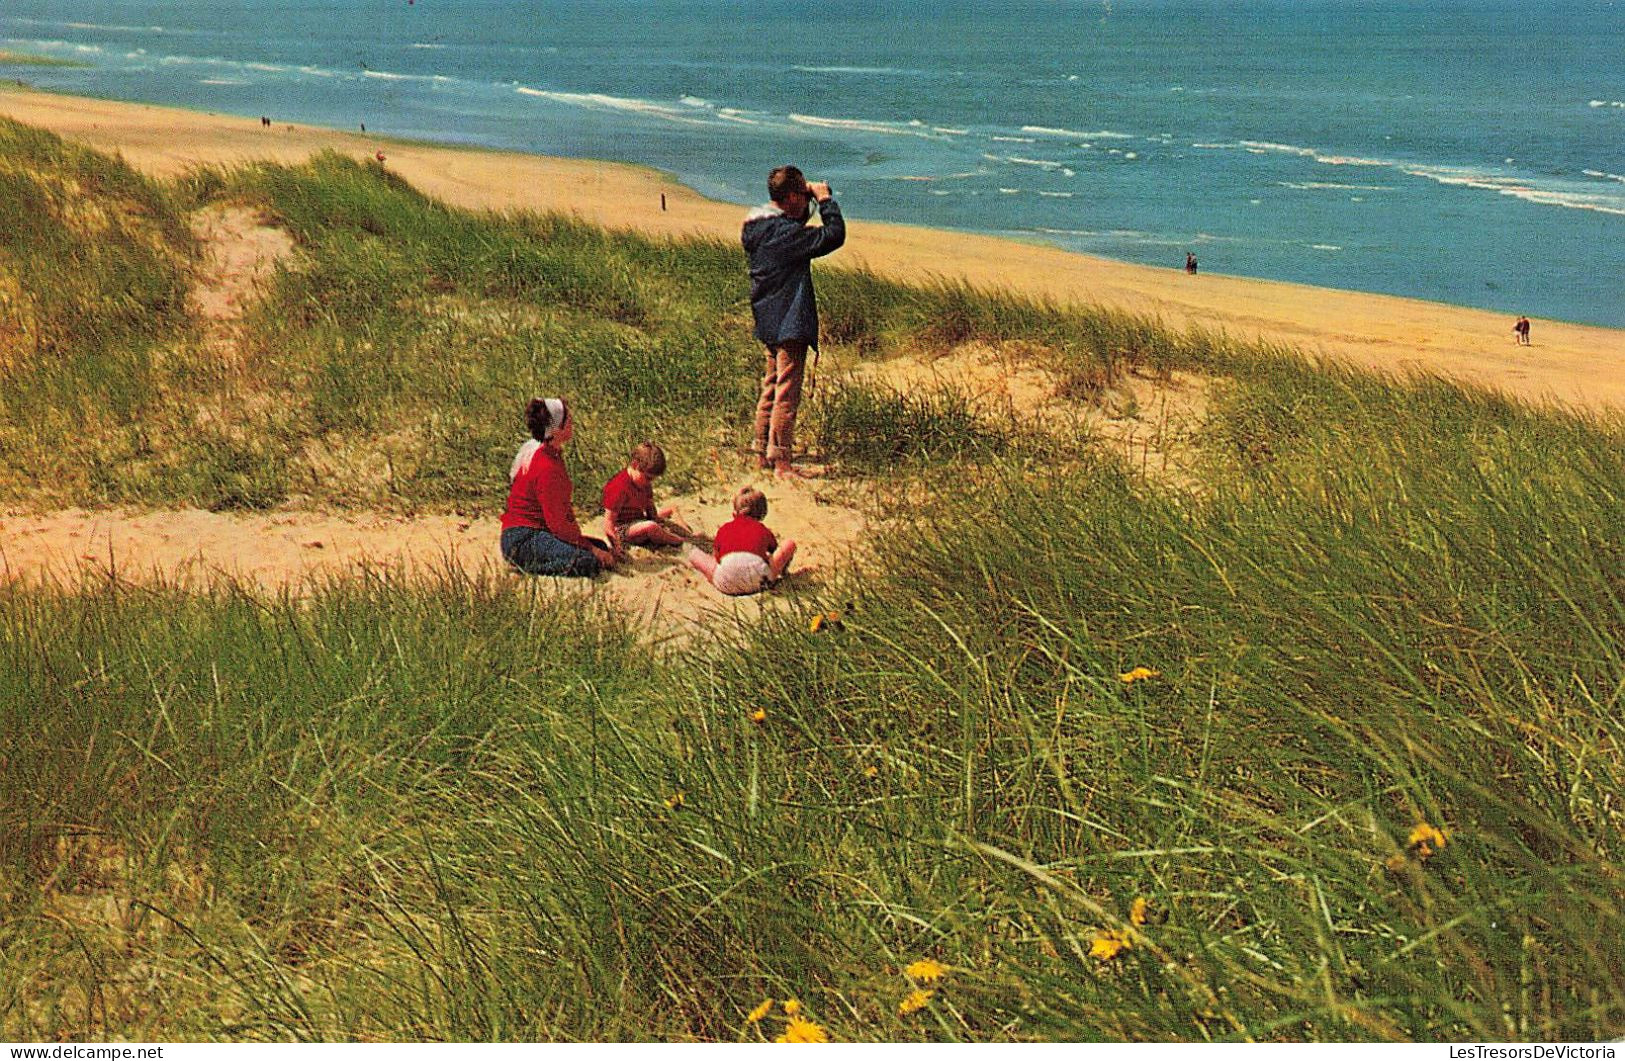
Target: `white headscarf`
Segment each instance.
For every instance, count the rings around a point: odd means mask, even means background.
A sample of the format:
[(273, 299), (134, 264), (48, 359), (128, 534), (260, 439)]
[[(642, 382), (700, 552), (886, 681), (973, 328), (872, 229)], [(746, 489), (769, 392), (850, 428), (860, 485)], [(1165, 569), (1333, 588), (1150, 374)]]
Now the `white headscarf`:
[(544, 442), (552, 439), (568, 420), (569, 414), (565, 402), (558, 398), (542, 399), (549, 414), (549, 425), (543, 430), (544, 438), (540, 441), (533, 438), (525, 442), (517, 452), (510, 469), (510, 482), (527, 470), (536, 453), (540, 450)]

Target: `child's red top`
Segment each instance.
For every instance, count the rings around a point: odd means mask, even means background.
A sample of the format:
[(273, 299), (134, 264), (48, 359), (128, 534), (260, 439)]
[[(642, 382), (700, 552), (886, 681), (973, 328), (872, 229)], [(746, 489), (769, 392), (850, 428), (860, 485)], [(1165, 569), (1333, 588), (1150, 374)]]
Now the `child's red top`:
[(756, 554), (766, 562), (777, 547), (776, 537), (761, 521), (745, 515), (736, 515), (731, 521), (719, 528), (714, 539), (714, 556), (718, 560), (733, 552), (746, 552)]
[(603, 508), (611, 514), (614, 524), (623, 524), (656, 518), (652, 495), (652, 482), (646, 479), (641, 485), (634, 480), (627, 469), (623, 469), (605, 485), (602, 496)]

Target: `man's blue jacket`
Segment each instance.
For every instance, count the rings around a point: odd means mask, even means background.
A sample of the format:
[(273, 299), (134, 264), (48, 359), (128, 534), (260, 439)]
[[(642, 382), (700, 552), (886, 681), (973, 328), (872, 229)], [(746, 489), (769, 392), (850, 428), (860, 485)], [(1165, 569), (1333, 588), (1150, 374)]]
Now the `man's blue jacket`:
[(845, 243), (845, 225), (838, 206), (832, 198), (818, 205), (823, 224), (815, 228), (787, 217), (776, 204), (759, 207), (745, 219), (741, 239), (748, 256), (756, 337), (769, 347), (799, 341), (816, 349), (819, 331), (816, 304), (810, 268), (810, 260), (830, 253)]

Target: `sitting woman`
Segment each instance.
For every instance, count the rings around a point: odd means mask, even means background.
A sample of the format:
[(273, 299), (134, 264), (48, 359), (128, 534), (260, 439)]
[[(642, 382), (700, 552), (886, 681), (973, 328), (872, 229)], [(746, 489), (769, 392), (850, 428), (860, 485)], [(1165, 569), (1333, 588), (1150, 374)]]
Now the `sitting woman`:
[(501, 553), (505, 560), (524, 573), (540, 575), (592, 576), (614, 565), (615, 556), (605, 542), (582, 535), (572, 508), (573, 486), (563, 458), (563, 448), (573, 436), (573, 419), (563, 399), (535, 399), (530, 400), (525, 415), (532, 439), (519, 448), (510, 471), (511, 487), (501, 522)]

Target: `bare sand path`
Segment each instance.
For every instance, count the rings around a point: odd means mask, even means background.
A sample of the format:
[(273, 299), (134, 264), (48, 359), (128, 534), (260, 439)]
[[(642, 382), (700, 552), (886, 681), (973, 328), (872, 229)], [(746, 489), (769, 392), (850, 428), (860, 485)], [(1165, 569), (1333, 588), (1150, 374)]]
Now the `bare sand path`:
[[(254, 591), (301, 595), (330, 582), (366, 576), (401, 580), (436, 579), (453, 570), (475, 579), (516, 578), (500, 560), (498, 520), (439, 515), (330, 514), (307, 512), (236, 514), (197, 510), (141, 511), (112, 509), (35, 513), (0, 510), (0, 581), (67, 587), (113, 579), (131, 585), (162, 583), (195, 590), (229, 581)], [(732, 599), (714, 591), (684, 560), (686, 549), (652, 550), (633, 548), (627, 562), (597, 581), (539, 579), (536, 583), (564, 593), (601, 594), (661, 640), (701, 624), (756, 616), (763, 607), (781, 606), (799, 593), (825, 585), (833, 574), (859, 561), (867, 546), (865, 513), (818, 484), (780, 484), (762, 478), (758, 483), (771, 499), (770, 525), (780, 537), (798, 540), (797, 560), (786, 583), (776, 594)], [(712, 532), (731, 515), (730, 499), (736, 482), (670, 498), (697, 531)]]
[[(1487, 386), (1527, 400), (1558, 402), (1599, 410), (1625, 410), (1625, 330), (1534, 320), (1532, 347), (1516, 347), (1510, 329), (1519, 306), (1500, 314), (1415, 300), (1208, 274), (1188, 278), (1178, 267), (1156, 270), (1008, 240), (862, 220), (862, 203), (846, 203), (852, 240), (836, 259), (907, 280), (938, 276), (1060, 300), (1088, 302), (1159, 316), (1172, 325), (1200, 324), (1245, 337), (1261, 336), (1361, 366), (1391, 372), (1425, 371)], [(665, 235), (707, 235), (731, 241), (737, 237), (741, 208), (708, 200), (655, 171), (627, 165), (418, 144), (278, 122), (265, 130), (257, 119), (0, 88), (0, 113), (122, 156), (154, 174), (174, 175), (196, 165), (267, 159), (295, 162), (324, 147), (363, 159), (383, 151), (387, 166), (430, 195), (471, 208), (564, 210), (601, 224)]]

